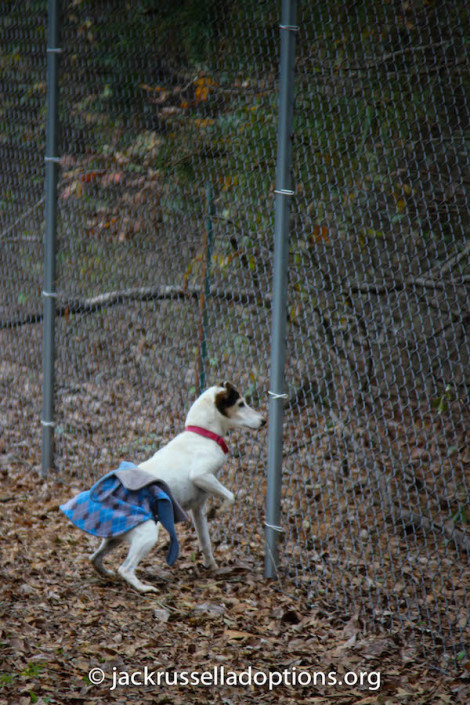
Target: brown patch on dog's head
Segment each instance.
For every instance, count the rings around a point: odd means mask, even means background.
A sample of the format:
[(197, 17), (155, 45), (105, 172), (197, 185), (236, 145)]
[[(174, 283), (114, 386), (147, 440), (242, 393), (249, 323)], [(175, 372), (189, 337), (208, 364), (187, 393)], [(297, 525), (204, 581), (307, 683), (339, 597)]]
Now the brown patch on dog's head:
[(215, 405), (218, 410), (221, 414), (225, 416), (229, 416), (228, 412), (227, 414), (228, 409), (232, 408), (241, 397), (240, 394), (230, 382), (224, 382), (220, 387), (224, 387), (224, 391), (218, 392), (215, 398)]

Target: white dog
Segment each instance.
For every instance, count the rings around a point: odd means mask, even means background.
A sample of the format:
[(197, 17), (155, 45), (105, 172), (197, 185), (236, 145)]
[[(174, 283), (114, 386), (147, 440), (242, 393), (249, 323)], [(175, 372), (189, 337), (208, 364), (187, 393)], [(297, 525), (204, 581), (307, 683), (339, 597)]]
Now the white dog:
[[(222, 499), (231, 505), (234, 501), (234, 494), (217, 480), (217, 475), (222, 467), (228, 450), (223, 439), (229, 429), (241, 427), (257, 429), (265, 425), (266, 421), (261, 414), (249, 407), (241, 395), (228, 381), (222, 385), (209, 388), (192, 405), (186, 418), (185, 430), (138, 467), (167, 484), (176, 500), (182, 508), (191, 512), (206, 568), (217, 568), (213, 555), (206, 517), (205, 505), (209, 494)], [(129, 552), (124, 562), (118, 569), (119, 575), (140, 592), (156, 591), (155, 587), (142, 583), (135, 574), (138, 564), (149, 552), (157, 542), (159, 525), (155, 521), (147, 520), (118, 537), (104, 539), (98, 549), (89, 559), (100, 574), (108, 576), (115, 574), (103, 567), (102, 558), (123, 541), (129, 544)]]

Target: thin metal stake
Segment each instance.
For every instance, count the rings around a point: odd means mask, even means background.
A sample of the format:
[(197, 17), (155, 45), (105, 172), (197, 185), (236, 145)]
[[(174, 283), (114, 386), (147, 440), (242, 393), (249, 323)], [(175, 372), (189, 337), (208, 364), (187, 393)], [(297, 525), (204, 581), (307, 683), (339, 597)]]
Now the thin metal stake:
[(45, 160), (45, 219), (43, 307), (44, 315), (43, 342), (43, 391), (42, 430), (42, 475), (46, 476), (52, 466), (53, 460), (54, 412), (54, 380), (55, 346), (56, 262), (57, 205), (58, 145), (58, 65), (60, 52), (58, 48), (59, 38), (59, 26), (60, 0), (48, 0), (47, 92), (46, 153)]
[(200, 300), (199, 345), (199, 357), (197, 363), (196, 381), (199, 394), (204, 390), (206, 382), (207, 340), (208, 321), (207, 306), (207, 302), (210, 296), (210, 271), (212, 255), (213, 241), (213, 228), (214, 206), (212, 186), (211, 188), (210, 182), (206, 187), (206, 198), (208, 211), (206, 231), (203, 238), (203, 255), (202, 270), (203, 278), (201, 295)]
[(275, 228), (271, 348), (271, 359), (268, 452), (267, 499), (265, 530), (266, 541), (265, 560), (265, 577), (271, 578), (278, 574), (279, 550), (279, 537), (282, 531), (281, 522), (281, 496), (283, 413), (285, 394), (285, 384), (284, 373), (285, 364), (289, 237), (289, 221), (290, 199), (294, 193), (291, 189), (291, 144), (293, 119), (295, 51), (295, 34), (298, 28), (296, 24), (296, 0), (282, 0), (281, 46), (277, 162), (276, 179)]

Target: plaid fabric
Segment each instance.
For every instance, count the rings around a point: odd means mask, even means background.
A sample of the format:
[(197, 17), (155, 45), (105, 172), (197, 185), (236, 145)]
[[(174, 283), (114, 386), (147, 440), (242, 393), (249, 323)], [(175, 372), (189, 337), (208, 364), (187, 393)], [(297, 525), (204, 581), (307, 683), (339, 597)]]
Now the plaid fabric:
[[(96, 482), (91, 489), (83, 492), (60, 506), (61, 511), (80, 529), (90, 534), (104, 538), (120, 535), (149, 519), (160, 521), (170, 536), (170, 546), (167, 556), (167, 561), (171, 566), (177, 558), (179, 548), (174, 525), (175, 521), (173, 503), (168, 494), (159, 487), (158, 480), (137, 490), (127, 489), (115, 474), (113, 470)], [(118, 471), (135, 468), (135, 464), (122, 462)]]

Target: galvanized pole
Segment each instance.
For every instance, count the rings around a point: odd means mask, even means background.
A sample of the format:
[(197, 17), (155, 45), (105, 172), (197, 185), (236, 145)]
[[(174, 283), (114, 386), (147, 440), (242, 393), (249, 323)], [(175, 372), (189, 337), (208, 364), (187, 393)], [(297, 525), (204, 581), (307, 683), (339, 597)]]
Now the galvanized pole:
[(202, 251), (202, 274), (201, 293), (199, 299), (198, 349), (196, 362), (195, 381), (195, 388), (196, 394), (201, 394), (205, 387), (206, 379), (205, 373), (207, 354), (207, 336), (208, 324), (207, 303), (210, 296), (210, 268), (212, 255), (213, 237), (213, 223), (214, 209), (212, 188), (209, 183), (206, 188), (206, 196), (208, 209), (207, 226), (203, 234)]
[(207, 236), (205, 256), (204, 291), (204, 308), (202, 313), (203, 317), (202, 323), (203, 329), (203, 333), (201, 349), (201, 365), (199, 381), (199, 393), (203, 393), (206, 383), (206, 374), (205, 370), (206, 366), (207, 350), (207, 336), (208, 324), (207, 305), (210, 295), (210, 276), (213, 242), (213, 227), (214, 207), (212, 187), (209, 182), (206, 188), (206, 198), (208, 210), (207, 221)]
[(295, 55), (296, 13), (296, 0), (282, 0), (279, 104), (275, 215), (275, 228), (272, 317), (270, 390), (268, 452), (267, 503), (265, 527), (266, 540), (265, 561), (265, 577), (270, 578), (277, 574), (279, 553), (278, 543), (282, 529), (280, 525), (281, 507), (281, 492), (284, 401), (286, 397), (284, 376), (285, 368), (287, 304), (290, 199), (293, 194), (291, 183), (292, 124), (293, 120)]
[(46, 200), (45, 211), (44, 274), (43, 306), (44, 318), (43, 343), (43, 407), (41, 423), (42, 427), (42, 475), (46, 475), (51, 467), (53, 459), (54, 413), (54, 374), (55, 352), (55, 315), (56, 287), (56, 247), (57, 213), (58, 141), (58, 67), (60, 50), (59, 45), (59, 26), (60, 0), (48, 0), (47, 84), (47, 105), (45, 175)]

